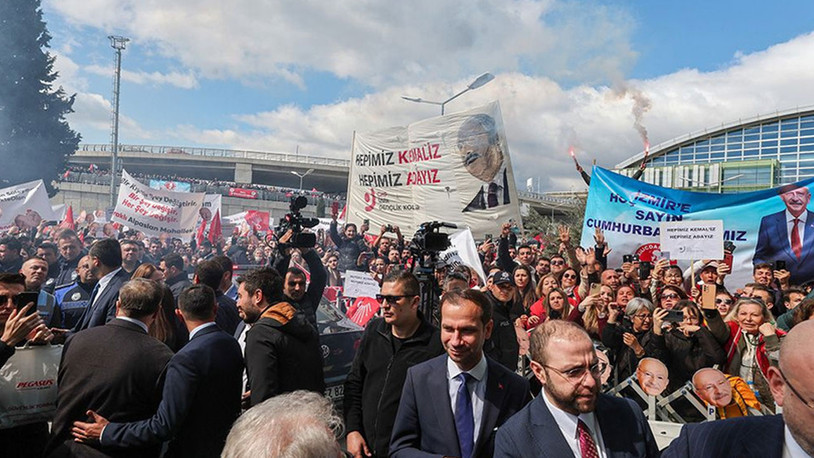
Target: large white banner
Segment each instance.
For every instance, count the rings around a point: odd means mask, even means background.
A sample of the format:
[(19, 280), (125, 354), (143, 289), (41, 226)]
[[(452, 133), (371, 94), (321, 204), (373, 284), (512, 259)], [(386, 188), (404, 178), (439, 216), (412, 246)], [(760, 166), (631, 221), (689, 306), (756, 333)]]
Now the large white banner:
[(57, 217), (54, 213), (42, 180), (37, 180), (1, 189), (0, 190), (0, 231), (5, 231), (15, 226), (25, 230), (37, 227), (42, 220), (51, 221), (56, 221)]
[(153, 189), (139, 182), (123, 170), (122, 177), (116, 206), (112, 216), (111, 221), (122, 223), (132, 229), (139, 230), (149, 236), (157, 236), (163, 233), (167, 233), (174, 237), (188, 239), (194, 234), (195, 226), (205, 197), (205, 193), (177, 192)]
[(447, 265), (453, 267), (464, 264), (475, 270), (481, 281), (485, 283), (486, 279), (482, 263), (478, 254), (472, 233), (469, 229), (464, 229), (450, 234), (450, 248), (444, 251), (439, 254), (439, 259)]
[(368, 218), (372, 228), (387, 224), (398, 225), (405, 234), (413, 233), (423, 221), (443, 221), (469, 227), (477, 238), (486, 233), (494, 233), (501, 222), (520, 219), (517, 193), (499, 103), (493, 102), (485, 106), (468, 111), (423, 120), (405, 127), (396, 127), (373, 133), (355, 135), (352, 152), (346, 220), (359, 224)]

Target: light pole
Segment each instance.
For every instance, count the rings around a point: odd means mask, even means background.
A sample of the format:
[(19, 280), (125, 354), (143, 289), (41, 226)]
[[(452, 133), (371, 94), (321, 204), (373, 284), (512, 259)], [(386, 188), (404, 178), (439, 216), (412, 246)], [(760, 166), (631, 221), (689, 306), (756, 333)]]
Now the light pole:
[(299, 190), (302, 190), (303, 180), (303, 178), (315, 171), (312, 167), (311, 169), (308, 169), (305, 173), (301, 174), (295, 171), (291, 171), (291, 173), (299, 177), (300, 180), (299, 185)]
[(445, 115), (445, 105), (458, 97), (468, 91), (476, 89), (488, 83), (495, 78), (492, 74), (487, 72), (481, 75), (469, 84), (466, 88), (442, 102), (432, 101), (427, 100), (417, 97), (402, 96), (403, 99), (411, 102), (432, 104), (441, 106), (441, 115)]
[(110, 174), (111, 178), (110, 187), (110, 207), (114, 208), (116, 204), (116, 195), (115, 180), (117, 169), (118, 141), (119, 113), (121, 69), (121, 65), (122, 51), (129, 39), (121, 36), (111, 36), (107, 37), (111, 40), (111, 47), (116, 50), (117, 63), (114, 84), (114, 111), (112, 135), (112, 157)]

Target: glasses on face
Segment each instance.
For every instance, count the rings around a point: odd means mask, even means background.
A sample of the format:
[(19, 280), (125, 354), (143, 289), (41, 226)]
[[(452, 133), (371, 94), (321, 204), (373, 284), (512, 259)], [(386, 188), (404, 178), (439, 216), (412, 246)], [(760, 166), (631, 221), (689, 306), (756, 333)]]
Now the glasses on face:
[(722, 304), (731, 305), (733, 304), (733, 300), (729, 299), (720, 299), (716, 298), (715, 303), (718, 304)]
[(652, 315), (650, 314), (637, 314), (632, 316), (633, 318), (638, 319), (644, 321), (650, 319), (652, 319)]
[(409, 297), (413, 297), (413, 295), (388, 295), (376, 294), (376, 300), (382, 304), (387, 303), (395, 304), (399, 300), (403, 298)]
[(814, 409), (814, 402), (807, 400), (802, 396), (800, 394), (789, 381), (784, 374), (782, 370), (781, 371), (778, 366), (778, 371), (785, 384), (789, 387), (793, 394), (804, 404), (810, 409)]
[(550, 265), (558, 266), (566, 264), (564, 260), (552, 260), (550, 263)]
[(555, 371), (571, 383), (580, 383), (585, 377), (589, 372), (593, 377), (598, 378), (604, 373), (607, 368), (607, 363), (599, 361), (588, 367), (582, 366), (563, 371), (547, 365), (542, 366)]
[(678, 299), (679, 297), (680, 296), (674, 293), (669, 293), (671, 294), (664, 294), (659, 297), (662, 299)]
[(702, 387), (698, 387), (697, 390), (707, 392), (713, 390), (715, 387), (722, 388), (730, 383), (727, 379), (723, 379), (717, 382), (705, 385)]
[(563, 278), (572, 279), (576, 279), (577, 277), (577, 275), (573, 274), (569, 274), (567, 273), (563, 275)]

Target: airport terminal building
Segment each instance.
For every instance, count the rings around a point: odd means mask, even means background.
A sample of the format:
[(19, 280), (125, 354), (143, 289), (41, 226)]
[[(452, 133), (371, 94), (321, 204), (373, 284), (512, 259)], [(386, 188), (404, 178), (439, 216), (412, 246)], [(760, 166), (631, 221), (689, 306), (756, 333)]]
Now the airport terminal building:
[[(814, 106), (744, 120), (688, 135), (654, 146), (646, 160), (647, 166), (641, 180), (653, 184), (665, 187), (703, 192), (724, 193), (765, 189), (814, 177)], [(630, 176), (637, 170), (644, 159), (642, 152), (616, 165), (617, 172)]]

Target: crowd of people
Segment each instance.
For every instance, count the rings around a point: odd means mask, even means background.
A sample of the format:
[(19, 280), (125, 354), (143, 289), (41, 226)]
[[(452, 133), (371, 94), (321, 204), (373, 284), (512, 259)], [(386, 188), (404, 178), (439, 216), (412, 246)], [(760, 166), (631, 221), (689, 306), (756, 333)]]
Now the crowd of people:
[[(326, 193), (315, 190), (307, 191), (277, 186), (249, 183), (240, 183), (224, 180), (208, 180), (172, 175), (134, 173), (131, 175), (145, 183), (155, 180), (165, 182), (186, 183), (190, 185), (190, 191), (212, 194), (219, 194), (230, 197), (230, 188), (237, 188), (257, 191), (256, 198), (262, 200), (266, 200), (282, 202), (288, 202), (292, 196), (302, 195), (309, 198), (309, 204), (316, 205), (321, 198), (329, 209), (336, 201), (340, 206), (344, 205), (345, 199), (343, 195)], [(60, 181), (102, 185), (110, 185), (110, 174), (108, 169), (100, 169), (96, 167), (89, 167), (69, 166)]]
[[(153, 237), (121, 227), (96, 236), (82, 226), (71, 228), (42, 225), (28, 231), (13, 231), (0, 239), (0, 365), (12, 360), (21, 344), (63, 344), (55, 414), (50, 425), (43, 420), (0, 430), (3, 456), (252, 456), (518, 456), (657, 456), (661, 453), (647, 421), (648, 396), (665, 396), (691, 384), (697, 398), (723, 420), (685, 427), (663, 456), (808, 456), (814, 454), (811, 411), (814, 394), (814, 366), (804, 347), (814, 334), (812, 284), (791, 285), (789, 271), (770, 263), (754, 264), (750, 283), (732, 285), (730, 267), (724, 260), (702, 260), (684, 270), (665, 259), (649, 267), (629, 255), (620, 266), (607, 264), (610, 249), (601, 231), (595, 231), (593, 247), (576, 246), (567, 227), (559, 228), (559, 245), (546, 248), (519, 237), (510, 222), (500, 226), (498, 236), (477, 245), (485, 280), (473, 266), (436, 266), (430, 280), (421, 281), (411, 272), (425, 254), (415, 249), (396, 226), (340, 225), (335, 214), (328, 230), (318, 232), (314, 248), (295, 248), (288, 243), (292, 234), (232, 236), (222, 244)], [(340, 416), (324, 396), (323, 357), (316, 312), (326, 287), (341, 288), (349, 270), (366, 272), (380, 285), (379, 310), (366, 324), (345, 384)], [(685, 397), (672, 404), (670, 421), (696, 423), (709, 417)], [(750, 431), (765, 431), (775, 442), (750, 446)], [(427, 297), (439, 306), (427, 309)]]

